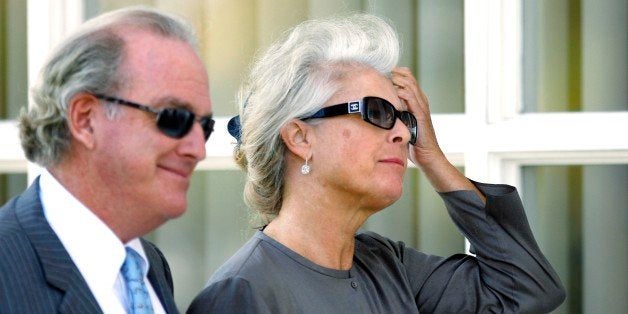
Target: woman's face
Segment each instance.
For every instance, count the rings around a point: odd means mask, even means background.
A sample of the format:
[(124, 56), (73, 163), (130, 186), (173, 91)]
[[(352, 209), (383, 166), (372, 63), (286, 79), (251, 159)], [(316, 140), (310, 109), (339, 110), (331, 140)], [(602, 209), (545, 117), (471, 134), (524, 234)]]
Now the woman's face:
[[(401, 197), (404, 173), (407, 165), (408, 144), (410, 134), (406, 126), (398, 119), (392, 129), (386, 130), (375, 126), (363, 120), (360, 114), (349, 114), (323, 119), (313, 127), (317, 140), (313, 147), (311, 163), (313, 172), (322, 185), (345, 199), (359, 202), (358, 206), (376, 211), (390, 205)], [(406, 110), (390, 80), (372, 69), (356, 69), (348, 72), (341, 81), (341, 88), (325, 105), (325, 107), (362, 99), (366, 96), (376, 96), (387, 100), (398, 110)]]

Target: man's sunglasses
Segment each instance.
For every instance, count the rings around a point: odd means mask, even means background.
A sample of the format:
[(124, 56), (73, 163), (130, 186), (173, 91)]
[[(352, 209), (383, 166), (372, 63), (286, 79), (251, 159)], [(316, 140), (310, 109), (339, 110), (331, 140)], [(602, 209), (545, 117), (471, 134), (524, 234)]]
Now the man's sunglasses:
[(302, 120), (331, 117), (348, 114), (356, 113), (360, 113), (364, 121), (383, 129), (389, 130), (393, 128), (398, 117), (408, 127), (411, 137), (409, 142), (415, 145), (418, 131), (416, 118), (409, 111), (398, 111), (391, 103), (384, 99), (377, 97), (368, 96), (360, 100), (330, 106), (321, 109), (312, 115), (301, 119)]
[(205, 141), (207, 141), (213, 131), (215, 121), (213, 120), (211, 115), (200, 117), (197, 119), (194, 113), (184, 108), (165, 108), (160, 110), (154, 109), (148, 106), (113, 97), (100, 94), (93, 94), (97, 98), (112, 103), (132, 107), (156, 115), (156, 123), (159, 130), (164, 134), (173, 138), (180, 139), (189, 133), (193, 126), (194, 121), (198, 121), (200, 124), (204, 133)]

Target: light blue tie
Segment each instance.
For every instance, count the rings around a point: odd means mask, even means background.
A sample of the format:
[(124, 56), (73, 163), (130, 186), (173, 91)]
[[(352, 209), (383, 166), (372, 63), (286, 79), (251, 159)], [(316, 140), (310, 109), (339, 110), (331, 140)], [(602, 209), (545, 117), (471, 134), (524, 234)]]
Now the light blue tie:
[(121, 269), (122, 274), (125, 282), (127, 292), (128, 304), (128, 313), (153, 313), (153, 309), (146, 285), (144, 283), (143, 274), (141, 266), (142, 258), (136, 251), (126, 246), (126, 257)]

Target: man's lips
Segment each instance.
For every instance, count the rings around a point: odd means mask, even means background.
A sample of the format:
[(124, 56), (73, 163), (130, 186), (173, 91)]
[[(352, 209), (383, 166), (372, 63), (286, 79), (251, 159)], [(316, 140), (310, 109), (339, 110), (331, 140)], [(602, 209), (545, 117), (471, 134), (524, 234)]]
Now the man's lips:
[(193, 171), (193, 167), (192, 169), (185, 167), (177, 167), (161, 165), (158, 167), (160, 168), (167, 171), (184, 178), (188, 180)]

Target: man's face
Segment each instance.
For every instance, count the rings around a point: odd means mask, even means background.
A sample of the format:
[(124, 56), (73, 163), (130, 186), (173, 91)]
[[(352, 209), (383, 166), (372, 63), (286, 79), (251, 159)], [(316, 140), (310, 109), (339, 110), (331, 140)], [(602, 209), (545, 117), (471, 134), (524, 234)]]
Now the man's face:
[[(193, 170), (198, 162), (205, 157), (205, 138), (199, 122), (195, 122), (189, 133), (178, 139), (166, 136), (157, 128), (154, 114), (124, 106), (119, 106), (120, 113), (114, 120), (100, 119), (101, 131), (96, 134), (97, 143), (93, 158), (98, 168), (98, 175), (104, 183), (103, 189), (107, 189), (117, 197), (111, 201), (111, 210), (124, 211), (122, 215), (136, 224), (153, 228), (184, 213), (187, 207), (187, 192)], [(122, 35), (126, 43), (124, 60), (119, 70), (126, 84), (114, 95), (110, 96), (149, 106), (157, 110), (170, 107), (184, 107), (199, 117), (211, 114), (211, 106), (207, 76), (204, 66), (190, 46), (181, 41), (139, 30), (130, 30)]]

